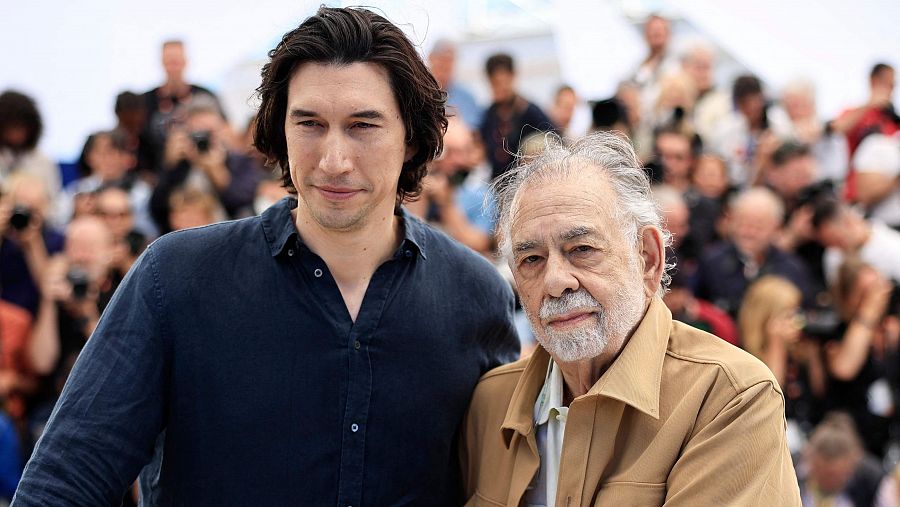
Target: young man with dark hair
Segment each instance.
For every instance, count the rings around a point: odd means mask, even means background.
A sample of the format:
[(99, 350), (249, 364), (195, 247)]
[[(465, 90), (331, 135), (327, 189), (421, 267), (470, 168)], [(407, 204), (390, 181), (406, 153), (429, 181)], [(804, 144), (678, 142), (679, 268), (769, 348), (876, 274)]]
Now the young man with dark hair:
[(40, 443), (25, 471), (16, 500), (21, 505), (115, 505), (152, 455), (157, 434), (166, 430), (157, 492), (160, 505), (459, 505), (460, 487), (454, 439), (478, 379), (488, 368), (515, 357), (518, 347), (512, 322), (512, 291), (486, 260), (411, 217), (399, 204), (419, 192), (426, 165), (439, 153), (445, 124), (444, 94), (401, 29), (368, 10), (323, 8), (278, 42), (263, 70), (255, 142), (260, 151), (281, 168), (283, 181), (298, 197), (284, 199), (257, 217), (170, 234), (152, 244), (127, 276), (78, 361)]
[(493, 103), (485, 112), (480, 129), (481, 136), (485, 146), (487, 157), (492, 167), (492, 177), (497, 177), (509, 169), (514, 162), (515, 154), (519, 151), (522, 140), (537, 132), (556, 131), (557, 127), (539, 107), (519, 95), (515, 89), (515, 65), (511, 54), (499, 53), (489, 57), (485, 65), (485, 69), (493, 95)]

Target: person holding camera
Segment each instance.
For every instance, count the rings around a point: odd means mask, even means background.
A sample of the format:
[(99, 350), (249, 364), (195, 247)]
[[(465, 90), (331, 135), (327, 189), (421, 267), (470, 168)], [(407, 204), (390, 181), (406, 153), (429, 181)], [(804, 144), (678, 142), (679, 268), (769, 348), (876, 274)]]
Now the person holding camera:
[(46, 186), (41, 178), (25, 173), (19, 173), (8, 179), (0, 197), (0, 299), (26, 309), (32, 316), (36, 315), (40, 298), (39, 281), (43, 276), (49, 256), (62, 250), (64, 238), (61, 234), (46, 224), (45, 217), (50, 205)]
[(171, 232), (172, 228), (169, 218), (169, 203), (171, 195), (177, 189), (190, 188), (215, 194), (231, 219), (251, 215), (256, 188), (263, 175), (264, 171), (253, 158), (229, 149), (226, 143), (228, 136), (228, 126), (215, 103), (196, 98), (185, 108), (183, 124), (174, 124), (166, 142), (162, 171), (150, 201), (151, 214), (161, 233)]
[(74, 219), (66, 230), (67, 235), (63, 252), (50, 260), (42, 281), (42, 295), (40, 307), (27, 354), (36, 373), (45, 376), (45, 381), (33, 404), (41, 413), (40, 406), (47, 406), (45, 415), (49, 416), (49, 410), (55, 402), (78, 355), (98, 323), (100, 315), (111, 298), (116, 286), (109, 272), (114, 255), (114, 238), (108, 227), (100, 218), (88, 216)]

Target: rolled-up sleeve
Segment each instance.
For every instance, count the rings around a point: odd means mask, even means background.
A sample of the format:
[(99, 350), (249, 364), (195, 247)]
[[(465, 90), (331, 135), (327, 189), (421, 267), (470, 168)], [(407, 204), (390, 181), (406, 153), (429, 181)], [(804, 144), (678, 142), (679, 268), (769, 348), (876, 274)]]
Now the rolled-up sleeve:
[(118, 289), (77, 361), (44, 431), (26, 467), (13, 502), (14, 506), (79, 505), (119, 505), (126, 490), (133, 483), (141, 468), (151, 460), (155, 439), (164, 425), (169, 360), (164, 324), (163, 294), (153, 245), (135, 264)]

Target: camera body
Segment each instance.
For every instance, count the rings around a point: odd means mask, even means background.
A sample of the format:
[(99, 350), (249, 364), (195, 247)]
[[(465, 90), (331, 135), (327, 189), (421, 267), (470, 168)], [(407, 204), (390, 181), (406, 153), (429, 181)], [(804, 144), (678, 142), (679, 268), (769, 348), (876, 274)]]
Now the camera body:
[(12, 228), (18, 231), (21, 231), (27, 228), (31, 221), (32, 217), (32, 213), (29, 208), (22, 206), (15, 206), (12, 211), (9, 223)]
[(190, 137), (199, 153), (205, 153), (209, 151), (211, 138), (211, 131), (195, 131), (190, 133)]
[(72, 287), (72, 294), (75, 299), (81, 300), (87, 297), (90, 282), (90, 278), (87, 272), (77, 267), (72, 267), (67, 273), (66, 278)]

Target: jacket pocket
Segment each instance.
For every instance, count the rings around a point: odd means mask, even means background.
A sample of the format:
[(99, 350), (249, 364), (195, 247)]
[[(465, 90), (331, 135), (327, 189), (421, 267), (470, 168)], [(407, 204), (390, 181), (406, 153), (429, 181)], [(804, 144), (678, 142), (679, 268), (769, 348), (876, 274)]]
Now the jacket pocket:
[(666, 483), (616, 482), (611, 482), (601, 486), (593, 504), (595, 506), (636, 507), (650, 507), (663, 505), (666, 493)]

